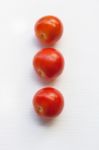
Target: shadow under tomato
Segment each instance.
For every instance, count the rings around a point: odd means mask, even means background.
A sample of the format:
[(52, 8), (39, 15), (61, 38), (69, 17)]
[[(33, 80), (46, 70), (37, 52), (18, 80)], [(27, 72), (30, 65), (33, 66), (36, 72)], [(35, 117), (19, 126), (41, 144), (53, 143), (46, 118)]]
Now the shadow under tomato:
[(57, 78), (53, 80), (50, 81), (49, 79), (49, 81), (45, 80), (44, 80), (41, 78), (39, 76), (34, 69), (34, 67), (32, 71), (31, 69), (30, 77), (31, 75), (31, 80), (37, 81), (37, 85), (38, 84), (42, 86), (52, 86), (56, 85), (57, 81), (58, 83), (59, 78)]
[[(40, 50), (44, 48), (49, 48), (53, 47), (53, 48), (58, 47), (59, 42), (57, 42), (53, 44), (45, 44), (41, 43), (35, 36), (32, 38), (32, 45), (34, 46), (35, 45), (36, 46), (38, 50)], [(58, 48), (56, 48), (56, 49), (57, 49)]]
[(39, 116), (35, 113), (33, 109), (31, 111), (31, 117), (33, 121), (33, 123), (35, 123), (41, 126), (45, 126), (49, 127), (53, 125), (55, 122), (56, 118), (44, 118)]
[(32, 40), (33, 47), (35, 45), (37, 48), (39, 50), (43, 48), (44, 48), (44, 44), (43, 46), (36, 37), (33, 37)]

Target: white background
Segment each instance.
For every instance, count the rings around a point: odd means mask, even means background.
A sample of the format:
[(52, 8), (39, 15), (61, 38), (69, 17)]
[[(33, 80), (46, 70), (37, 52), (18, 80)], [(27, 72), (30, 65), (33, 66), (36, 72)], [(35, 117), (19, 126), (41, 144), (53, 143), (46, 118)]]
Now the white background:
[[(69, 150), (99, 150), (99, 0), (7, 0), (1, 0), (0, 3), (0, 150)], [(37, 51), (42, 48), (35, 39), (34, 34), (33, 27), (37, 19), (45, 15), (56, 15), (61, 19), (64, 25), (64, 34), (62, 38), (54, 47), (58, 49), (63, 53), (66, 63), (64, 72), (54, 83), (46, 84), (38, 80), (32, 66), (32, 58)], [(40, 121), (33, 111), (32, 106), (32, 97), (36, 91), (46, 85), (57, 87), (63, 94), (65, 98), (65, 107), (63, 113), (59, 117), (52, 121), (48, 122), (44, 122)]]

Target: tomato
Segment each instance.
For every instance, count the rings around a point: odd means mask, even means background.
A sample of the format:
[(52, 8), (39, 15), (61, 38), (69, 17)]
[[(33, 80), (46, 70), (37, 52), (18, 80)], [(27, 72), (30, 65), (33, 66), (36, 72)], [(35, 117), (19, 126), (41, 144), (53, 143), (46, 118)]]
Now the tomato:
[(40, 18), (35, 25), (35, 29), (34, 27), (35, 33), (40, 42), (47, 45), (51, 45), (55, 43), (60, 39), (63, 33), (63, 27), (62, 23), (57, 17), (53, 16), (45, 16), (41, 18)]
[(56, 50), (57, 49), (51, 48), (45, 48), (41, 50), (34, 56), (33, 63), (34, 67), (38, 75), (45, 80), (50, 81), (54, 79), (59, 76), (62, 72), (64, 68), (64, 59), (61, 53)]
[(45, 87), (47, 88), (40, 89), (35, 95), (32, 102), (33, 104), (33, 106), (36, 112), (39, 116), (46, 117), (55, 117), (59, 115), (63, 109), (64, 105), (64, 99), (62, 95), (59, 91), (54, 88), (49, 87)]

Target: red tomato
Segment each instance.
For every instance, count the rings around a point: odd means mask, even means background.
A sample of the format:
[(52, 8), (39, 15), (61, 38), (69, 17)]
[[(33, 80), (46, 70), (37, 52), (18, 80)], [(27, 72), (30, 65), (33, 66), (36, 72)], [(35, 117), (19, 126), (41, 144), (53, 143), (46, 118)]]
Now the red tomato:
[(41, 50), (34, 56), (33, 64), (36, 71), (39, 76), (44, 79), (49, 81), (54, 79), (59, 76), (62, 72), (64, 67), (64, 59), (62, 55), (56, 50), (52, 48), (45, 48)]
[(45, 87), (47, 88), (44, 88), (38, 91), (35, 95), (33, 99), (33, 105), (36, 112), (39, 116), (46, 117), (54, 117), (58, 116), (61, 112), (63, 108), (64, 104), (64, 99), (62, 95), (59, 91), (55, 89), (50, 87)]
[(53, 16), (45, 16), (38, 20), (35, 26), (35, 33), (37, 37), (40, 41), (41, 43), (45, 44), (49, 45), (48, 44), (52, 45), (53, 44), (61, 38), (63, 31), (63, 26), (61, 22), (57, 17)]

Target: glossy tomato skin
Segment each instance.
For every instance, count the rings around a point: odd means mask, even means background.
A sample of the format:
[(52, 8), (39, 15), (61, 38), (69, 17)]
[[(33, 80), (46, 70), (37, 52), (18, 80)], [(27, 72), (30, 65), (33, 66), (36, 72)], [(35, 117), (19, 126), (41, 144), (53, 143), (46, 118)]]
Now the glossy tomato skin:
[(55, 117), (59, 115), (62, 111), (64, 106), (64, 99), (62, 95), (59, 91), (54, 88), (50, 87), (45, 87), (47, 88), (40, 89), (35, 95), (32, 102), (36, 113), (40, 116), (48, 118), (51, 117)]
[(37, 23), (35, 25), (35, 33), (40, 42), (46, 45), (52, 45), (58, 41), (61, 37), (63, 33), (63, 25), (62, 23), (57, 17), (53, 16), (45, 16), (43, 17), (37, 21)]
[(61, 53), (56, 50), (57, 49), (51, 48), (45, 48), (41, 50), (34, 56), (33, 63), (33, 65), (38, 75), (43, 79), (49, 81), (53, 80), (59, 76), (62, 72), (64, 68), (64, 59)]

